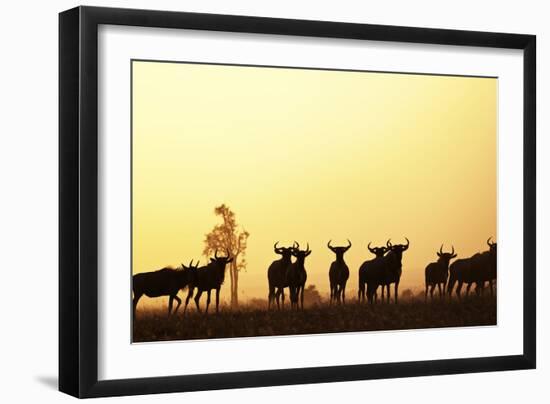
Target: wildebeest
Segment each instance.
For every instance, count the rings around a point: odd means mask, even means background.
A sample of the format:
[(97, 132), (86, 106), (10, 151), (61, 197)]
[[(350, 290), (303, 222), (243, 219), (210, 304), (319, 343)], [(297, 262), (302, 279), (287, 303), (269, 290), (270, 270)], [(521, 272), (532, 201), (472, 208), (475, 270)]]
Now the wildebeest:
[(466, 291), (467, 296), (471, 288), (472, 284), (476, 284), (476, 293), (479, 294), (482, 292), (485, 281), (490, 280), (491, 294), (493, 294), (493, 287), (492, 282), (496, 277), (496, 243), (490, 243), (490, 237), (487, 241), (490, 250), (481, 253), (477, 253), (468, 258), (461, 259), (457, 260), (450, 265), (450, 271), (447, 292), (451, 297), (455, 284), (457, 284), (456, 291), (457, 298), (461, 298), (461, 291), (463, 284), (467, 284)]
[(193, 267), (193, 259), (188, 266), (182, 265), (182, 269), (175, 269), (167, 267), (156, 271), (136, 274), (133, 277), (132, 285), (134, 297), (133, 298), (133, 307), (134, 319), (136, 314), (136, 309), (138, 302), (143, 295), (151, 297), (169, 296), (168, 313), (169, 317), (172, 313), (173, 300), (177, 300), (177, 305), (174, 311), (174, 315), (181, 304), (181, 299), (176, 295), (179, 291), (193, 284), (196, 279), (197, 269), (199, 262)]
[(281, 255), (281, 258), (272, 262), (268, 269), (268, 282), (269, 286), (268, 305), (268, 310), (276, 299), (277, 307), (280, 308), (280, 304), (279, 299), (282, 298), (282, 305), (284, 309), (284, 303), (285, 297), (283, 288), (288, 287), (286, 280), (286, 271), (289, 265), (292, 263), (291, 258), (294, 247), (278, 247), (278, 241), (274, 246), (274, 253)]
[[(196, 270), (196, 279), (192, 286), (197, 288), (197, 292), (194, 299), (198, 311), (201, 312), (199, 305), (200, 298), (203, 292), (207, 292), (207, 300), (205, 313), (207, 313), (211, 298), (211, 292), (214, 288), (216, 292), (216, 314), (219, 310), (219, 296), (221, 285), (223, 284), (225, 277), (225, 269), (227, 264), (233, 261), (233, 260), (228, 251), (225, 257), (222, 256), (218, 257), (217, 249), (214, 256), (206, 266), (201, 267)], [(186, 307), (192, 294), (192, 289), (186, 300)]]
[(352, 245), (351, 241), (348, 238), (348, 246), (334, 247), (330, 245), (331, 241), (330, 239), (326, 246), (336, 255), (336, 260), (332, 262), (329, 270), (330, 292), (330, 303), (334, 301), (340, 302), (340, 298), (344, 304), (345, 302), (345, 290), (347, 281), (349, 277), (349, 269), (344, 260), (344, 255)]
[(482, 262), (480, 262), (480, 266), (477, 275), (476, 286), (479, 291), (479, 293), (483, 293), (484, 289), (485, 282), (489, 282), (490, 292), (492, 297), (494, 294), (494, 289), (493, 282), (497, 276), (497, 243), (492, 243), (490, 237), (487, 241), (487, 245), (489, 246), (489, 250), (482, 254), (483, 258)]
[(308, 242), (306, 250), (300, 250), (298, 242), (295, 242), (296, 248), (293, 249), (292, 254), (296, 259), (296, 261), (287, 267), (286, 274), (286, 281), (289, 287), (291, 303), (291, 307), (296, 308), (300, 306), (303, 310), (304, 292), (305, 285), (307, 278), (307, 274), (304, 263), (305, 263), (305, 258), (310, 255), (312, 251), (309, 248), (309, 244)]
[(372, 303), (372, 297), (376, 295), (376, 291), (379, 285), (383, 285), (384, 275), (384, 264), (383, 259), (384, 255), (389, 249), (385, 246), (371, 248), (371, 241), (368, 245), (368, 250), (375, 255), (374, 259), (364, 262), (360, 267), (358, 273), (359, 280), (358, 291), (358, 299), (360, 302), (365, 300), (365, 284), (370, 284), (370, 293), (366, 293), (370, 303)]
[(440, 298), (443, 298), (448, 277), (449, 265), (450, 260), (456, 257), (454, 246), (452, 246), (452, 253), (443, 252), (443, 243), (437, 253), (438, 260), (427, 265), (425, 269), (425, 301), (427, 300), (428, 290), (430, 287), (430, 295), (433, 301), (433, 295), (435, 287), (437, 284)]
[(396, 304), (398, 301), (398, 288), (402, 271), (402, 254), (409, 248), (410, 244), (409, 240), (405, 237), (407, 244), (400, 244), (392, 245), (391, 240), (386, 241), (389, 251), (383, 258), (385, 270), (385, 284), (387, 292), (387, 301), (390, 302), (390, 287), (391, 283), (395, 283), (394, 290), (394, 300)]

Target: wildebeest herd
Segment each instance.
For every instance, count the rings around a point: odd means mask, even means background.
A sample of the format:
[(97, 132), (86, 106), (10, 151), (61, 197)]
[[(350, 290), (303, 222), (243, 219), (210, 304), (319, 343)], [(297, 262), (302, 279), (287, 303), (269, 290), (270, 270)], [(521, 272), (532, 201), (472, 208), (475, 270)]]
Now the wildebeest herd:
[[(182, 302), (177, 295), (180, 290), (188, 289), (184, 310), (184, 314), (190, 299), (194, 296), (197, 311), (201, 311), (199, 303), (203, 292), (207, 293), (206, 314), (210, 303), (212, 289), (216, 292), (216, 313), (219, 309), (219, 297), (221, 286), (224, 282), (226, 265), (234, 260), (228, 252), (225, 256), (218, 256), (217, 250), (208, 264), (199, 267), (199, 261), (193, 266), (193, 261), (176, 269), (166, 267), (156, 271), (133, 275), (133, 310), (135, 315), (138, 302), (143, 295), (150, 297), (169, 296), (168, 315), (172, 314), (173, 301), (178, 302), (173, 312), (176, 313)], [(458, 256), (453, 246), (451, 252), (443, 252), (443, 244), (436, 253), (438, 257), (437, 261), (428, 264), (425, 269), (425, 300), (430, 293), (432, 300), (436, 286), (441, 299), (446, 293), (450, 297), (454, 290), (459, 300), (464, 283), (467, 295), (474, 284), (476, 294), (482, 294), (488, 281), (491, 297), (494, 293), (494, 282), (496, 278), (497, 254), (497, 244), (489, 238), (486, 243), (490, 249), (467, 258), (458, 259), (451, 264), (451, 260)], [(398, 288), (402, 273), (402, 254), (409, 249), (410, 243), (406, 237), (406, 244), (392, 244), (391, 239), (387, 241), (385, 246), (372, 247), (370, 242), (367, 248), (375, 257), (362, 263), (358, 270), (358, 301), (373, 303), (377, 301), (378, 288), (381, 288), (381, 300), (390, 302), (390, 286), (394, 283), (394, 301), (398, 303)], [(312, 253), (308, 243), (305, 249), (301, 249), (299, 243), (295, 241), (291, 247), (281, 247), (277, 241), (272, 248), (281, 258), (272, 262), (267, 271), (269, 289), (268, 296), (268, 310), (276, 303), (278, 308), (284, 307), (285, 289), (289, 290), (291, 308), (304, 308), (304, 290), (307, 279), (305, 260)], [(351, 240), (346, 246), (333, 246), (329, 240), (326, 247), (335, 254), (335, 260), (331, 263), (328, 271), (330, 286), (330, 303), (345, 303), (346, 284), (350, 276), (350, 271), (344, 259), (344, 255), (352, 246)]]

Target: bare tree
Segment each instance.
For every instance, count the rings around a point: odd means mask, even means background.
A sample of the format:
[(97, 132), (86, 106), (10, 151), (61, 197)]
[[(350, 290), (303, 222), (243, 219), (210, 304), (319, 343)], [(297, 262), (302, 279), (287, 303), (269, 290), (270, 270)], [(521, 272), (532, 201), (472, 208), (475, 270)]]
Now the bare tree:
[(249, 234), (246, 230), (240, 229), (236, 221), (235, 214), (227, 205), (223, 204), (214, 208), (214, 213), (222, 218), (222, 223), (215, 226), (210, 233), (206, 234), (204, 242), (205, 246), (203, 250), (203, 255), (208, 256), (212, 255), (216, 250), (225, 251), (234, 259), (229, 265), (231, 293), (231, 307), (238, 307), (238, 283), (239, 271), (246, 268), (246, 251)]

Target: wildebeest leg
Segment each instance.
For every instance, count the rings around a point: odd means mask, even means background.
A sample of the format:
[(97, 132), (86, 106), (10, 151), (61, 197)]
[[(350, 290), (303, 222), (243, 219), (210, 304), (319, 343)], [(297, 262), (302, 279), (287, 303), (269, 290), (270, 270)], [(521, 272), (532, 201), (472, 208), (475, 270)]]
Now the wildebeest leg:
[(451, 277), (448, 282), (447, 287), (447, 292), (450, 298), (451, 296), (452, 298), (452, 293), (456, 280), (455, 281), (454, 277)]
[(342, 303), (345, 304), (345, 287), (346, 287), (345, 283), (342, 287), (341, 291), (342, 295)]
[(189, 301), (193, 296), (193, 292), (194, 288), (189, 288), (185, 303), (184, 310), (184, 315), (185, 315)]
[(471, 287), (472, 283), (468, 283), (466, 289), (466, 297), (470, 296), (469, 295), (469, 294)]
[(480, 281), (476, 283), (476, 293), (478, 296), (482, 296), (484, 292), (484, 289), (485, 281)]
[(181, 304), (181, 299), (176, 295), (175, 294), (173, 298), (177, 301), (177, 303), (176, 307), (173, 313), (175, 315), (177, 311)]
[(386, 295), (387, 302), (389, 305), (390, 301), (390, 288), (391, 284), (389, 282), (386, 286), (387, 297)]
[(284, 308), (285, 297), (284, 288), (280, 288), (281, 292), (281, 306), (283, 310)]
[[(396, 282), (394, 287), (394, 291), (395, 297), (394, 295), (394, 300), (397, 305), (398, 301), (398, 290), (399, 282)], [(388, 295), (389, 297), (389, 292)]]
[(199, 305), (200, 298), (203, 292), (203, 291), (199, 289), (196, 294), (194, 299), (196, 304), (197, 311), (200, 313), (201, 311)]
[(300, 288), (300, 298), (301, 308), (303, 311), (304, 305), (304, 286), (303, 284)]
[(268, 310), (271, 309), (271, 305), (272, 305), (274, 299), (275, 289), (273, 286), (269, 285), (268, 296)]
[(173, 296), (169, 296), (168, 314), (168, 316), (170, 316), (172, 309), (173, 301), (174, 297)]
[(494, 295), (494, 293), (493, 280), (490, 280), (489, 282), (490, 292), (490, 296), (493, 297)]
[(439, 295), (440, 301), (442, 298), (442, 290), (441, 283), (437, 283), (437, 284)]
[(210, 288), (207, 292), (207, 298), (205, 314), (209, 313), (208, 312), (209, 305), (211, 300), (211, 291)]
[(430, 284), (426, 283), (425, 290), (425, 302), (427, 302), (427, 298), (428, 294), (429, 285)]
[(430, 286), (430, 296), (432, 302), (433, 300), (433, 295), (435, 287), (435, 284), (432, 283)]
[(142, 295), (143, 294), (135, 294), (133, 300), (133, 316), (135, 321), (136, 315), (136, 310), (138, 302), (140, 299)]
[(332, 283), (330, 285), (330, 292), (329, 305), (332, 305), (333, 301), (334, 291), (334, 287)]
[(217, 288), (216, 291), (216, 313), (220, 312), (219, 311), (219, 300), (220, 288)]
[[(280, 288), (276, 287), (278, 288), (274, 288), (274, 299), (277, 305), (277, 308), (280, 309)], [(269, 303), (268, 308), (269, 310), (272, 303)]]
[(461, 297), (461, 290), (463, 285), (463, 281), (459, 279), (456, 290), (456, 294), (459, 300)]

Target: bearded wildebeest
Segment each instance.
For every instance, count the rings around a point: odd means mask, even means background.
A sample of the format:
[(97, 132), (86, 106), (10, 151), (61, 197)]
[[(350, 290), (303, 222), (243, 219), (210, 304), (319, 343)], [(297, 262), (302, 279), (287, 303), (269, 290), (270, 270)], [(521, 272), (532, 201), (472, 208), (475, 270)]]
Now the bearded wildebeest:
[(296, 248), (293, 249), (292, 254), (296, 259), (296, 261), (287, 267), (286, 276), (286, 281), (289, 287), (290, 292), (291, 306), (293, 308), (299, 308), (300, 305), (303, 310), (304, 292), (305, 285), (307, 278), (307, 274), (304, 263), (305, 263), (305, 258), (310, 255), (312, 251), (309, 248), (309, 244), (308, 242), (306, 250), (300, 250), (298, 242), (295, 242)]
[[(199, 301), (203, 292), (207, 292), (207, 299), (205, 313), (207, 313), (211, 298), (211, 291), (216, 290), (216, 314), (219, 310), (219, 296), (221, 285), (223, 284), (225, 277), (225, 269), (227, 264), (233, 261), (233, 259), (227, 251), (227, 255), (218, 257), (217, 249), (214, 256), (206, 266), (201, 267), (196, 270), (196, 280), (192, 285), (197, 288), (197, 293), (194, 298), (197, 309), (200, 313)], [(192, 290), (186, 301), (186, 307), (189, 299), (192, 295)]]
[(272, 262), (268, 269), (268, 282), (269, 286), (268, 305), (268, 309), (271, 308), (274, 300), (276, 300), (277, 306), (280, 310), (280, 304), (279, 299), (282, 298), (282, 306), (284, 309), (284, 303), (285, 297), (283, 288), (288, 287), (286, 280), (286, 270), (291, 263), (292, 252), (295, 247), (278, 247), (278, 241), (274, 246), (274, 252), (279, 255), (281, 255), (281, 258)]
[(452, 246), (452, 253), (443, 252), (443, 243), (437, 253), (438, 260), (428, 264), (425, 270), (425, 301), (427, 301), (428, 289), (430, 287), (430, 294), (432, 301), (435, 287), (437, 284), (439, 294), (441, 300), (445, 294), (445, 289), (447, 281), (449, 269), (449, 264), (450, 260), (456, 257), (454, 246)]
[(348, 246), (334, 247), (330, 245), (331, 241), (330, 239), (326, 246), (336, 255), (336, 260), (331, 265), (329, 270), (330, 292), (330, 303), (334, 301), (340, 302), (341, 299), (345, 305), (345, 290), (347, 281), (349, 277), (349, 269), (344, 260), (344, 255), (352, 245), (351, 241), (348, 238)]
[(368, 243), (368, 250), (375, 255), (374, 259), (364, 262), (360, 267), (358, 273), (359, 280), (358, 291), (358, 300), (360, 302), (365, 300), (365, 284), (370, 284), (370, 296), (367, 292), (367, 296), (369, 299), (369, 303), (372, 303), (372, 297), (376, 295), (376, 291), (379, 285), (383, 285), (384, 275), (383, 259), (384, 255), (388, 250), (388, 248), (384, 246), (371, 248), (371, 242)]
[[(386, 241), (389, 251), (383, 258), (385, 270), (385, 283), (387, 294), (387, 301), (389, 304), (390, 298), (390, 287), (391, 283), (395, 283), (394, 290), (394, 300), (396, 304), (398, 301), (398, 288), (402, 271), (402, 254), (409, 248), (410, 244), (409, 240), (405, 237), (407, 244), (398, 244), (392, 245), (391, 240)], [(382, 300), (384, 294), (382, 292)], [(384, 288), (383, 284), (382, 288)]]
[(457, 298), (461, 298), (461, 291), (463, 284), (467, 284), (466, 293), (467, 297), (473, 283), (476, 284), (476, 293), (479, 294), (482, 292), (485, 281), (490, 280), (491, 292), (493, 295), (493, 287), (492, 282), (496, 277), (496, 243), (490, 243), (490, 237), (487, 241), (490, 250), (481, 253), (477, 253), (469, 258), (456, 260), (450, 267), (450, 275), (447, 289), (447, 293), (451, 296), (453, 291), (454, 285), (457, 284), (456, 291)]
[(177, 304), (173, 314), (175, 314), (181, 304), (181, 300), (177, 295), (180, 290), (186, 287), (193, 288), (191, 286), (196, 279), (196, 273), (199, 262), (193, 267), (193, 259), (188, 266), (182, 265), (181, 269), (175, 269), (167, 267), (156, 271), (144, 273), (140, 273), (133, 276), (132, 286), (134, 295), (133, 300), (133, 307), (134, 319), (136, 314), (136, 309), (138, 302), (143, 295), (153, 298), (163, 296), (169, 296), (168, 313), (169, 317), (172, 313), (173, 300), (176, 300)]

